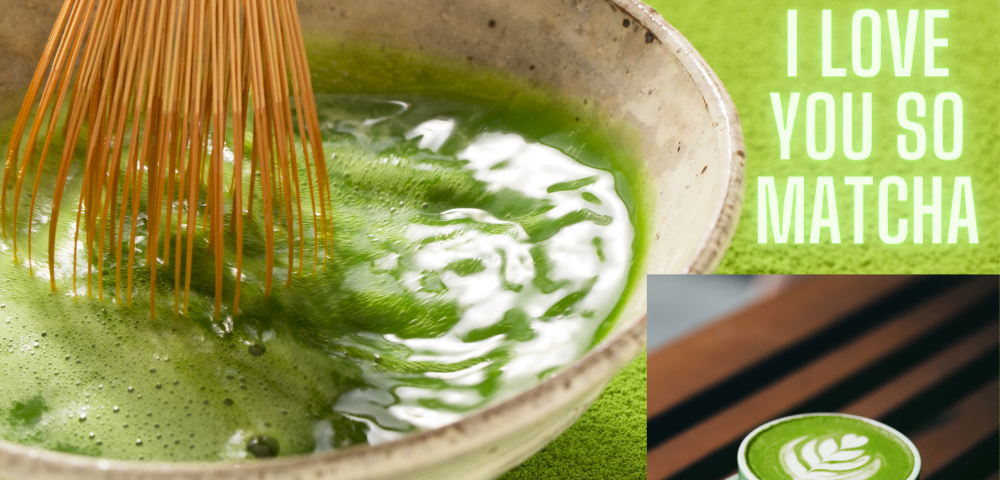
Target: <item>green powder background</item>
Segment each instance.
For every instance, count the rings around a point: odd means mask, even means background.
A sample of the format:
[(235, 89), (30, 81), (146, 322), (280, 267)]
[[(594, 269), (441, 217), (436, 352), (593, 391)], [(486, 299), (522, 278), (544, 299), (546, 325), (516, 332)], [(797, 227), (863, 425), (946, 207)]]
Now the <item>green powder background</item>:
[[(997, 273), (1000, 266), (1000, 194), (998, 134), (1000, 47), (1000, 4), (994, 0), (952, 1), (915, 0), (822, 2), (817, 0), (775, 1), (716, 0), (711, 1), (652, 0), (648, 2), (690, 41), (721, 79), (734, 100), (742, 122), (747, 151), (746, 192), (739, 228), (717, 273), (867, 273)], [(954, 176), (972, 176), (979, 244), (970, 246), (965, 228), (959, 230), (958, 245), (932, 244), (926, 215), (923, 244), (913, 244), (913, 176), (924, 176), (925, 201), (930, 202), (930, 176), (942, 176), (943, 242), (947, 240)], [(782, 203), (787, 176), (805, 176), (805, 244), (773, 244), (758, 244), (757, 176), (774, 176)], [(932, 115), (934, 96), (947, 90), (961, 94), (964, 110), (964, 146), (962, 155), (955, 161), (941, 161), (933, 154)], [(805, 149), (806, 97), (813, 92), (830, 92), (837, 103), (837, 138), (834, 157), (825, 161), (810, 160)], [(860, 78), (851, 69), (851, 18), (858, 9), (875, 9), (882, 19), (882, 67), (876, 77)], [(896, 103), (901, 92), (922, 92), (927, 102), (927, 117), (918, 119), (928, 132), (927, 152), (922, 160), (908, 161), (898, 157), (896, 136), (905, 132), (896, 120)], [(860, 148), (861, 92), (873, 92), (872, 153), (865, 161), (852, 161), (842, 154), (842, 92), (854, 92), (855, 148)], [(842, 244), (831, 244), (829, 229), (823, 229), (820, 244), (808, 244), (817, 176), (834, 176)], [(895, 77), (886, 9), (896, 9), (904, 26), (908, 9), (920, 9), (911, 77)], [(895, 202), (895, 189), (890, 189), (890, 232), (895, 232), (895, 218), (909, 218), (909, 237), (900, 245), (884, 244), (878, 237), (878, 181), (889, 175), (901, 176), (908, 184), (908, 202)], [(769, 92), (779, 92), (786, 109), (791, 92), (801, 92), (789, 160), (780, 160), (780, 144)], [(936, 49), (935, 67), (949, 67), (949, 77), (924, 77), (924, 9), (949, 8), (949, 18), (935, 21), (935, 37), (948, 39), (948, 47)], [(866, 187), (864, 244), (854, 244), (853, 188), (844, 184), (843, 176), (873, 176), (875, 185)], [(832, 9), (833, 67), (847, 67), (847, 77), (821, 77), (821, 9)], [(787, 9), (798, 9), (798, 77), (787, 77)], [(945, 146), (951, 147), (950, 105), (945, 107)], [(867, 20), (862, 29), (862, 44), (871, 41)], [(864, 54), (863, 66), (870, 65), (869, 52)], [(818, 142), (822, 148), (824, 137), (820, 132)], [(817, 130), (825, 131), (821, 118)], [(915, 119), (912, 103), (909, 118)]]
[(523, 464), (503, 476), (500, 480), (528, 480), (543, 479), (547, 480), (597, 478), (608, 480), (637, 480), (646, 478), (646, 353), (644, 352), (617, 375), (590, 409), (569, 429), (553, 442)]

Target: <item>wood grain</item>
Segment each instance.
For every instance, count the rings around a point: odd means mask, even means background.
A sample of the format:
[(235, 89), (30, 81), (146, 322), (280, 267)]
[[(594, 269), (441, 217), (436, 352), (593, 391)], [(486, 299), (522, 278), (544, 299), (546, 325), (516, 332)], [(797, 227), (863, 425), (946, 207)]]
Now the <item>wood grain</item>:
[(650, 355), (648, 360), (647, 417), (651, 417), (669, 409), (696, 393), (785, 348), (827, 327), (846, 315), (916, 280), (909, 276), (822, 276), (811, 277), (799, 284), (793, 286), (784, 294), (778, 295), (714, 323)]
[(940, 422), (911, 437), (921, 455), (923, 465), (921, 477), (928, 478), (983, 440), (989, 435), (995, 435), (998, 428), (998, 403), (1000, 403), (1000, 384), (996, 379), (980, 388), (938, 416)]
[(1000, 323), (991, 323), (970, 335), (900, 376), (872, 391), (868, 394), (842, 409), (843, 412), (870, 418), (878, 418), (890, 412), (910, 399), (961, 370), (980, 356), (997, 346), (1000, 336)]

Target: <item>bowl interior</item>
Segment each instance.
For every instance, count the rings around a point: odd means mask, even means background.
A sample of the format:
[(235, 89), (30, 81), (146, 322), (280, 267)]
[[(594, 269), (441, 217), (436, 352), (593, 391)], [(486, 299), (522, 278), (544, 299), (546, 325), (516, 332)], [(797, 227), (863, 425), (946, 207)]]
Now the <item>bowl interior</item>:
[[(491, 66), (551, 87), (628, 125), (639, 134), (628, 140), (647, 162), (638, 189), (649, 224), (639, 232), (648, 252), (642, 268), (647, 273), (709, 273), (718, 265), (735, 229), (743, 192), (744, 147), (738, 118), (730, 98), (715, 75), (685, 39), (650, 8), (635, 0), (609, 0), (514, 2), (503, 0), (456, 1), (452, 0), (372, 0), (350, 3), (321, 0), (298, 0), (304, 30), (312, 34), (344, 34), (433, 53), (446, 59)], [(615, 330), (624, 329), (645, 313), (645, 284), (634, 290)]]

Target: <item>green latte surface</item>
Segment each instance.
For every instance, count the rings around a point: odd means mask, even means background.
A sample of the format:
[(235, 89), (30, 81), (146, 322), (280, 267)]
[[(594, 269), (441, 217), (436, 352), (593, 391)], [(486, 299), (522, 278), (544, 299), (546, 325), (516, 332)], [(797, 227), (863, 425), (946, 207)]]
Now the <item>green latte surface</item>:
[(907, 480), (914, 469), (915, 459), (909, 447), (898, 437), (883, 428), (858, 419), (838, 416), (807, 416), (780, 422), (756, 434), (749, 442), (746, 453), (747, 463), (753, 473), (762, 480), (804, 480), (821, 478), (835, 480)]
[[(40, 203), (30, 234), (35, 242), (30, 271), (26, 255), (27, 221), (18, 220), (19, 254), (15, 265), (11, 238), (0, 239), (0, 404), (0, 438), (25, 445), (106, 458), (175, 461), (241, 460), (255, 456), (247, 450), (285, 456), (388, 441), (414, 431), (443, 425), (533, 385), (579, 357), (611, 330), (622, 298), (639, 278), (645, 215), (633, 200), (641, 193), (636, 157), (616, 130), (601, 123), (592, 105), (585, 109), (533, 85), (494, 72), (375, 46), (310, 40), (310, 58), (334, 204), (335, 241), (325, 268), (312, 269), (313, 250), (306, 248), (306, 267), (286, 289), (288, 244), (276, 242), (273, 296), (263, 297), (264, 254), (261, 203), (245, 216), (244, 278), (239, 313), (212, 319), (213, 273), (205, 237), (196, 236), (191, 305), (187, 316), (173, 316), (173, 256), (157, 269), (157, 316), (149, 317), (149, 270), (145, 263), (145, 214), (138, 218), (134, 304), (115, 303), (115, 255), (91, 263), (93, 292), (99, 289), (96, 272), (103, 270), (104, 303), (86, 296), (87, 266), (82, 244), (74, 260), (72, 221), (65, 214), (58, 227), (56, 293), (48, 289), (45, 248), (51, 204)], [(75, 212), (83, 158), (80, 146), (62, 211)], [(225, 305), (232, 305), (235, 239), (226, 238)]]

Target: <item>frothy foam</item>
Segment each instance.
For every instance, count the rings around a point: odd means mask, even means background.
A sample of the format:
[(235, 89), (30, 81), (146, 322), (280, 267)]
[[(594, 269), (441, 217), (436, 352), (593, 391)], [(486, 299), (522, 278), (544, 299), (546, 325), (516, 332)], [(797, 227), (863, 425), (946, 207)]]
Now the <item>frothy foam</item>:
[[(337, 254), (328, 268), (299, 280), (267, 301), (257, 292), (263, 267), (253, 232), (248, 233), (241, 316), (211, 320), (211, 287), (200, 287), (196, 270), (190, 318), (174, 319), (169, 310), (173, 292), (164, 292), (162, 315), (151, 321), (140, 292), (133, 307), (105, 304), (63, 291), (50, 294), (45, 281), (12, 264), (9, 251), (0, 244), (0, 368), (6, 373), (0, 395), (0, 437), (14, 442), (73, 453), (123, 459), (168, 460), (237, 460), (259, 456), (299, 454), (391, 440), (416, 429), (437, 427), (525, 387), (580, 356), (592, 344), (625, 290), (633, 256), (633, 224), (616, 189), (623, 187), (608, 170), (583, 165), (560, 149), (489, 124), (505, 117), (488, 106), (421, 98), (318, 97), (326, 151), (337, 153), (329, 166), (336, 208)], [(67, 283), (73, 266), (71, 224), (58, 244), (60, 282)], [(163, 285), (173, 285), (169, 267), (157, 274)], [(87, 268), (77, 257), (80, 285)], [(141, 235), (135, 248), (147, 247)]]
[(899, 434), (879, 424), (858, 417), (824, 414), (791, 417), (765, 426), (749, 436), (741, 448), (741, 469), (745, 464), (758, 480), (912, 480), (914, 470), (919, 468), (919, 459), (911, 443)]

